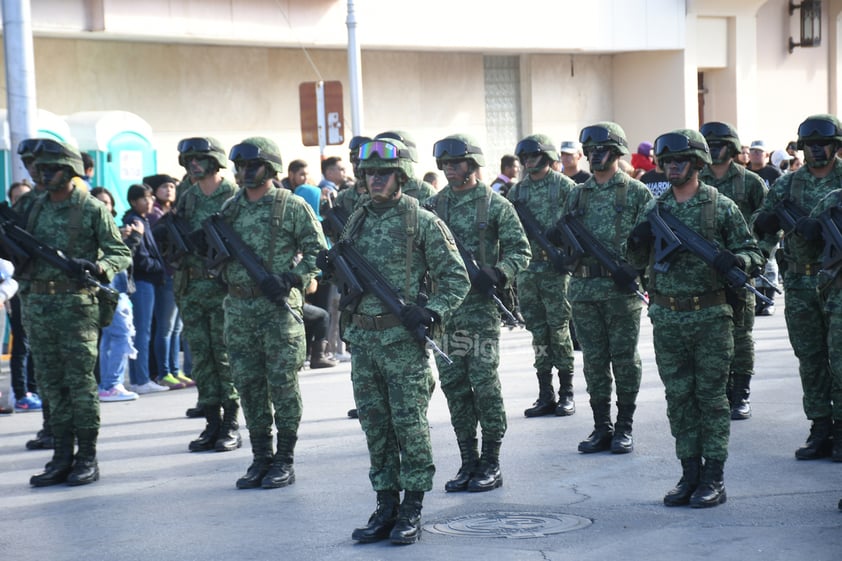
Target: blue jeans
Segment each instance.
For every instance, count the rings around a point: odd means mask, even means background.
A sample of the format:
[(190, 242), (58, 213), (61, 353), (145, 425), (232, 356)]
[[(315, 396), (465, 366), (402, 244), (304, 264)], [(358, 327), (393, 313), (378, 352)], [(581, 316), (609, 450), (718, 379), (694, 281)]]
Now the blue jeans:
[(112, 323), (102, 329), (99, 348), (100, 390), (108, 390), (119, 384), (123, 383), (128, 369), (129, 357), (134, 351), (131, 332), (133, 327), (132, 306), (128, 295), (121, 293)]
[(162, 378), (168, 374), (177, 375), (179, 370), (180, 339), (181, 325), (173, 290), (173, 277), (168, 275), (164, 285), (155, 286), (154, 314), (155, 322), (154, 348), (158, 377)]
[(144, 385), (150, 381), (149, 360), (151, 328), (155, 304), (155, 284), (143, 281), (135, 281), (136, 291), (130, 296), (133, 307), (134, 323), (136, 332), (135, 339), (135, 346), (137, 350), (137, 358), (130, 361), (129, 368), (131, 385)]

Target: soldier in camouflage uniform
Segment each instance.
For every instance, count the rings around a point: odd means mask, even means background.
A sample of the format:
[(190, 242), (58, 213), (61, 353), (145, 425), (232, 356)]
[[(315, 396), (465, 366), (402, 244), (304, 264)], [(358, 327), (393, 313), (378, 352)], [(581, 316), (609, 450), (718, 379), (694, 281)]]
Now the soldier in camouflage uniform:
[[(730, 124), (714, 121), (703, 124), (700, 130), (708, 143), (713, 161), (700, 172), (699, 179), (712, 186), (736, 203), (747, 223), (762, 204), (767, 192), (764, 180), (746, 167), (735, 163), (734, 158), (741, 150), (741, 142), (735, 129)], [(754, 342), (752, 334), (755, 318), (755, 296), (751, 291), (740, 293), (739, 309), (735, 310), (734, 323), (734, 356), (729, 374), (728, 393), (732, 420), (744, 420), (751, 417), (750, 396), (750, 382), (754, 372)], [(777, 246), (762, 242), (759, 246), (767, 260)]]
[[(554, 414), (565, 417), (575, 413), (572, 382), (574, 366), (573, 347), (570, 330), (571, 307), (567, 299), (569, 275), (556, 272), (547, 257), (546, 253), (534, 240), (530, 240), (532, 258), (527, 268), (516, 276), (520, 310), (532, 335), (532, 342), (535, 355), (534, 365), (539, 385), (539, 395), (533, 406), (524, 411), (525, 416), (532, 417)], [(528, 175), (508, 192), (508, 200), (525, 205), (532, 213), (544, 231), (555, 225), (560, 217), (569, 194), (576, 184), (569, 177), (551, 169), (551, 163), (558, 161), (558, 153), (551, 139), (542, 133), (525, 137), (519, 142), (515, 151)], [(559, 381), (558, 403), (555, 399), (552, 382), (552, 367), (557, 369)]]
[[(99, 480), (96, 446), (100, 422), (98, 389), (94, 374), (99, 330), (101, 326), (100, 294), (83, 281), (89, 276), (107, 283), (115, 273), (127, 268), (131, 262), (131, 252), (123, 243), (117, 227), (105, 206), (84, 189), (77, 187), (72, 180), (85, 174), (81, 156), (71, 145), (50, 140), (40, 140), (34, 147), (35, 164), (46, 192), (36, 197), (25, 219), (25, 229), (38, 239), (69, 256), (73, 277), (41, 260), (33, 260), (21, 276), (21, 289), (25, 297), (23, 311), (40, 386), (51, 406), (50, 422), (54, 441), (54, 455), (43, 472), (31, 477), (30, 484), (36, 487), (49, 486), (65, 482), (69, 485), (84, 485)], [(77, 440), (79, 449), (74, 458), (74, 447)]]
[[(239, 399), (232, 376), (223, 332), (224, 318), (222, 303), (225, 296), (225, 288), (217, 278), (206, 269), (204, 257), (196, 255), (187, 255), (179, 265), (174, 276), (174, 289), (184, 325), (184, 334), (188, 342), (193, 361), (192, 375), (198, 391), (198, 406), (204, 413), (206, 426), (198, 438), (190, 442), (188, 447), (191, 452), (212, 451), (233, 451), (240, 447), (242, 440), (238, 430)], [(174, 212), (186, 220), (192, 231), (200, 231), (203, 222), (211, 215), (219, 211), (225, 201), (237, 193), (238, 187), (220, 174), (220, 169), (226, 167), (227, 157), (219, 141), (211, 137), (194, 137), (181, 140), (178, 144), (179, 162), (186, 170), (190, 183), (178, 196)]]
[[(436, 194), (436, 190), (432, 185), (420, 178), (416, 177), (414, 173), (410, 175), (406, 184), (402, 186), (402, 193), (414, 198), (422, 203)], [(374, 140), (382, 139), (387, 140), (392, 139), (403, 143), (409, 151), (411, 162), (410, 166), (414, 169), (414, 164), (417, 164), (419, 160), (415, 141), (408, 132), (400, 130), (388, 130), (375, 135)]]
[[(644, 209), (646, 216), (657, 207), (666, 209), (689, 228), (721, 248), (712, 267), (691, 251), (676, 252), (671, 258), (668, 270), (659, 272), (650, 266), (649, 294), (650, 298), (649, 316), (653, 324), (654, 347), (659, 374), (665, 387), (668, 419), (684, 474), (676, 487), (665, 494), (664, 503), (668, 506), (688, 505), (697, 508), (718, 506), (726, 501), (723, 470), (727, 458), (730, 427), (730, 410), (726, 394), (726, 386), (733, 353), (733, 310), (727, 301), (724, 275), (734, 267), (751, 270), (763, 264), (763, 257), (735, 203), (698, 179), (698, 173), (711, 158), (705, 139), (697, 130), (680, 129), (657, 137), (655, 144), (655, 154), (672, 187)], [(645, 217), (634, 229), (628, 241), (628, 257), (639, 268), (653, 264), (655, 251), (651, 224)]]
[[(477, 178), (478, 169), (486, 164), (481, 149), (473, 139), (465, 135), (452, 135), (434, 143), (434, 154), (437, 164), (448, 180), (448, 185), (424, 204), (443, 220), (466, 252), (470, 252), (480, 269), (471, 280), (472, 289), (444, 326), (444, 347), (449, 351), (453, 365), (436, 356), (441, 386), (447, 400), (462, 462), (456, 477), (446, 483), (444, 490), (480, 492), (498, 488), (503, 482), (499, 462), (499, 452), (507, 426), (506, 416), (498, 373), (499, 359), (500, 312), (489, 294), (494, 294), (496, 288), (504, 288), (528, 263), (531, 255), (528, 241), (512, 204)], [(477, 452), (477, 423), (482, 429), (482, 456)]]
[[(389, 538), (395, 544), (415, 543), (421, 536), (421, 512), (424, 492), (432, 490), (434, 468), (427, 415), (430, 397), (435, 385), (427, 351), (411, 334), (423, 326), (428, 328), (441, 325), (459, 305), (469, 289), (469, 280), (451, 234), (442, 221), (419, 207), (417, 200), (402, 195), (401, 187), (409, 180), (412, 171), (408, 148), (398, 140), (379, 140), (363, 144), (360, 149), (361, 169), (365, 175), (370, 197), (352, 216), (343, 234), (343, 239), (352, 242), (364, 258), (381, 273), (406, 303), (397, 317), (375, 296), (366, 292), (351, 309), (343, 310), (344, 337), (352, 346), (352, 378), (360, 422), (365, 433), (371, 461), (369, 477), (377, 496), (377, 507), (366, 526), (356, 529), (351, 537), (358, 542), (373, 542)], [(420, 298), (427, 274), (437, 286), (427, 302)], [(324, 258), (319, 265), (329, 273), (331, 266)], [(401, 489), (406, 492), (399, 507)]]
[[(792, 230), (784, 235), (783, 254), (785, 263), (783, 281), (786, 293), (785, 316), (790, 342), (799, 361), (799, 370), (803, 392), (803, 410), (812, 424), (806, 444), (795, 451), (796, 459), (809, 460), (826, 457), (833, 453), (833, 418), (842, 419), (842, 402), (836, 404), (831, 391), (831, 370), (828, 343), (829, 337), (827, 308), (823, 298), (818, 291), (821, 267), (821, 249), (814, 244), (804, 244)], [(804, 151), (806, 165), (795, 172), (783, 176), (772, 186), (760, 211), (755, 215), (754, 229), (773, 243), (782, 236), (781, 224), (773, 209), (780, 200), (788, 199), (805, 210), (810, 211), (831, 191), (837, 189), (842, 181), (842, 162), (835, 156), (842, 143), (842, 125), (837, 117), (827, 114), (809, 116), (798, 128), (798, 147)]]
[[(258, 285), (238, 261), (232, 259), (225, 265), (224, 279), (228, 287), (228, 296), (224, 299), (225, 331), (235, 383), (240, 394), (252, 448), (253, 462), (235, 485), (240, 489), (285, 487), (295, 482), (293, 457), (302, 410), (298, 371), (302, 368), (306, 352), (305, 330), (301, 319), (303, 304), (303, 290), (317, 274), (316, 257), (326, 244), (318, 219), (304, 199), (292, 195), (288, 190), (274, 186), (273, 181), (283, 169), (280, 152), (275, 142), (263, 137), (251, 137), (233, 147), (229, 156), (236, 166), (237, 181), (242, 190), (222, 208), (221, 215), (257, 255), (261, 256), (270, 275)], [(277, 448), (273, 454), (272, 433), (273, 424), (277, 432)]]
[[(641, 360), (637, 350), (642, 302), (636, 295), (623, 288), (634, 282), (639, 273), (625, 261), (625, 243), (632, 229), (641, 218), (643, 208), (653, 197), (645, 185), (619, 170), (619, 157), (629, 153), (625, 132), (617, 123), (603, 122), (582, 129), (579, 137), (593, 174), (584, 184), (577, 185), (568, 197), (564, 212), (575, 214), (583, 224), (620, 262), (622, 268), (614, 276), (592, 257), (587, 255), (571, 265), (572, 273), (568, 293), (576, 333), (583, 352), (584, 370), (594, 421), (594, 431), (577, 447), (580, 452), (591, 453), (609, 450), (617, 455), (633, 451), (632, 425), (642, 374)], [(612, 427), (611, 419), (612, 381), (616, 385), (617, 403), (617, 421)], [(560, 241), (557, 231), (549, 234)]]

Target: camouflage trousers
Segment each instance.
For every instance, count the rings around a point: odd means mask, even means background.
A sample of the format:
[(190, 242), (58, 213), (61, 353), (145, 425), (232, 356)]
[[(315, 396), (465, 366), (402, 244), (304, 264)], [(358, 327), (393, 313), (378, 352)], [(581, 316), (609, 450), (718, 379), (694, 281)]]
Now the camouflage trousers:
[(304, 326), (296, 322), (289, 313), (279, 309), (263, 298), (245, 299), (229, 297), (225, 298), (225, 333), (234, 381), (239, 392), (243, 412), (251, 435), (271, 435), (273, 423), (279, 433), (283, 431), (297, 433), (302, 413), (302, 403), (299, 385), (298, 374), (305, 360), (306, 346)]
[(698, 322), (680, 324), (655, 322), (653, 328), (654, 347), (659, 374), (664, 385), (667, 404), (667, 411), (671, 432), (675, 440), (676, 455), (680, 459), (695, 457), (725, 461), (727, 457), (730, 431), (730, 409), (726, 394), (727, 379), (733, 354), (733, 320), (727, 316)]
[(574, 368), (574, 354), (569, 325), (571, 314), (571, 307), (566, 297), (569, 280), (569, 276), (559, 274), (554, 271), (521, 271), (517, 277), (518, 294), (520, 305), (520, 310), (526, 322), (526, 328), (532, 335), (532, 342), (535, 353), (534, 368), (540, 372), (549, 372), (555, 366), (560, 373), (572, 372)]
[(365, 434), (370, 457), (369, 478), (375, 491), (398, 490), (431, 491), (435, 471), (427, 415), (428, 406), (435, 384), (427, 353), (419, 343), (409, 339), (402, 339), (386, 346), (354, 344), (352, 355), (352, 382), (360, 423)]
[(740, 318), (735, 317), (734, 336), (734, 356), (731, 365), (731, 372), (736, 375), (745, 375), (750, 376), (754, 375), (754, 348), (753, 329), (755, 322), (755, 296), (751, 291), (746, 291), (744, 308), (740, 313)]
[(98, 354), (99, 310), (95, 296), (81, 293), (69, 295), (50, 295), (32, 294), (26, 295), (22, 303), (22, 318), (28, 335), (39, 388), (51, 407), (50, 424), (55, 434), (73, 433), (81, 429), (100, 429), (100, 405), (94, 369)]
[(199, 406), (216, 405), (229, 400), (238, 398), (231, 372), (224, 334), (224, 322), (223, 299), (225, 295), (216, 281), (208, 280), (191, 281), (185, 293), (179, 295), (178, 304), (184, 326), (184, 334), (190, 347), (193, 363), (192, 377), (196, 382)]
[(612, 382), (616, 384), (617, 402), (630, 405), (635, 404), (641, 381), (642, 366), (640, 357), (637, 349), (640, 326), (641, 303), (635, 295), (599, 301), (572, 302), (573, 320), (577, 336), (582, 349), (584, 366), (583, 370), (591, 402), (610, 403), (612, 394)]
[(836, 313), (829, 313), (828, 318), (829, 325), (828, 332), (828, 343), (831, 374), (829, 394), (832, 402), (832, 418), (838, 422), (842, 422), (842, 314)]
[(483, 439), (501, 441), (508, 427), (498, 372), (499, 360), (500, 316), (496, 306), (492, 301), (472, 294), (460, 307), (445, 327), (445, 332), (441, 345), (454, 363), (449, 365), (437, 355), (436, 360), (442, 390), (446, 397), (456, 438), (460, 441), (474, 439), (477, 435), (477, 425), (481, 426)]
[(828, 317), (824, 310), (823, 303), (816, 289), (801, 289), (787, 288), (786, 295), (785, 316), (789, 338), (795, 354), (799, 361), (799, 370), (803, 393), (802, 403), (806, 417), (811, 420), (832, 416), (830, 360), (828, 346)]

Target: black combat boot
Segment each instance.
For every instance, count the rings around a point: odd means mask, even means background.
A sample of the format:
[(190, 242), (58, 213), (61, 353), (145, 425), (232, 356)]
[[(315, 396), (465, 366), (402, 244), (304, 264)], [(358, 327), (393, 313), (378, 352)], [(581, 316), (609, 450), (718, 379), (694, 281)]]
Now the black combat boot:
[(455, 477), (445, 483), (445, 492), (456, 492), (467, 491), (470, 479), (478, 467), (479, 455), (476, 437), (468, 439), (461, 439), (457, 441), (459, 448), (462, 463)]
[(338, 365), (339, 361), (329, 357), (327, 354), (328, 341), (324, 339), (320, 341), (314, 341), (311, 346), (310, 361), (310, 369), (315, 369), (333, 367)]
[(204, 408), (201, 404), (197, 403), (195, 407), (188, 408), (185, 413), (188, 418), (201, 418), (205, 417)]
[(72, 469), (74, 452), (75, 436), (72, 432), (62, 432), (53, 434), (54, 450), (52, 460), (46, 464), (44, 471), (31, 477), (30, 484), (35, 487), (44, 487), (59, 484), (65, 482)]
[(634, 448), (634, 444), (632, 434), (633, 416), (636, 409), (636, 404), (625, 404), (618, 401), (617, 406), (618, 410), (616, 422), (614, 426), (614, 432), (611, 443), (611, 452), (614, 454), (626, 454), (632, 452)]
[(214, 450), (222, 422), (222, 416), (219, 404), (206, 404), (204, 408), (206, 423), (206, 427), (197, 439), (189, 442), (189, 450), (192, 452), (201, 452)]
[(421, 514), (424, 492), (422, 491), (405, 491), (403, 501), (399, 508), (398, 515), (393, 528), (390, 533), (389, 538), (392, 543), (402, 545), (416, 543), (421, 537)]
[(733, 385), (731, 397), (731, 420), (746, 420), (751, 417), (750, 394), (750, 386), (751, 376), (743, 374), (735, 374), (733, 377)]
[(833, 442), (832, 438), (833, 428), (833, 423), (831, 417), (826, 417), (813, 420), (808, 438), (804, 446), (796, 450), (795, 455), (798, 460), (811, 460), (818, 459), (830, 456), (832, 453)]
[(559, 389), (558, 393), (559, 399), (555, 411), (555, 416), (569, 416), (575, 413), (575, 403), (573, 399), (573, 372), (565, 372), (567, 373), (558, 372), (559, 384)]
[(681, 463), (683, 471), (682, 477), (674, 488), (666, 493), (663, 499), (665, 506), (683, 506), (689, 504), (691, 497), (698, 487), (700, 482), (702, 461), (700, 457), (692, 457), (690, 458), (681, 459)]
[(721, 460), (705, 459), (702, 469), (699, 485), (693, 493), (690, 499), (690, 506), (693, 508), (705, 508), (717, 506), (726, 502), (727, 498), (726, 492), (724, 486), (724, 478), (723, 471), (725, 462)]
[(478, 470), (475, 472), (468, 485), (468, 492), (480, 492), (489, 491), (501, 487), (503, 483), (499, 462), (499, 453), (502, 441), (483, 438), (482, 445), (482, 453)]
[(261, 487), (265, 489), (280, 488), (293, 484), (295, 481), (295, 473), (293, 464), (294, 448), (297, 441), (297, 434), (291, 431), (279, 431), (277, 435), (277, 450), (272, 460), (271, 466), (261, 482)]
[(606, 402), (595, 402), (591, 401), (594, 421), (594, 429), (587, 439), (579, 443), (578, 450), (583, 453), (594, 453), (610, 450), (614, 432), (610, 416), (610, 401)]
[(532, 407), (524, 411), (525, 417), (535, 417), (553, 414), (556, 407), (556, 403), (552, 383), (552, 373), (548, 371), (544, 372), (538, 371), (537, 375), (539, 386), (539, 395)]
[(272, 437), (271, 433), (257, 434), (250, 431), (249, 436), (251, 444), (253, 457), (253, 461), (244, 475), (235, 482), (238, 489), (246, 489), (259, 488), (271, 465), (273, 456), (272, 445)]
[(831, 459), (834, 462), (842, 462), (842, 420), (834, 420), (833, 437), (833, 441)]
[(361, 543), (370, 543), (380, 541), (389, 538), (398, 516), (400, 497), (399, 491), (377, 491), (377, 507), (370, 517), (366, 526), (354, 530), (352, 534), (352, 539)]
[(53, 435), (50, 420), (50, 406), (48, 401), (42, 395), (42, 416), (43, 420), (42, 429), (38, 431), (34, 439), (27, 441), (25, 445), (27, 449), (31, 450), (50, 449), (54, 449)]
[(234, 451), (242, 446), (242, 439), (239, 430), (238, 416), (239, 410), (239, 403), (235, 400), (227, 400), (222, 406), (224, 413), (219, 431), (213, 448), (218, 452)]
[(347, 415), (348, 418), (353, 419), (358, 419), (358, 411), (357, 407), (352, 409), (348, 410)]
[(67, 478), (66, 483), (71, 486), (77, 486), (89, 484), (98, 480), (100, 476), (96, 454), (96, 445), (98, 434), (98, 429), (77, 429), (78, 449), (72, 469)]

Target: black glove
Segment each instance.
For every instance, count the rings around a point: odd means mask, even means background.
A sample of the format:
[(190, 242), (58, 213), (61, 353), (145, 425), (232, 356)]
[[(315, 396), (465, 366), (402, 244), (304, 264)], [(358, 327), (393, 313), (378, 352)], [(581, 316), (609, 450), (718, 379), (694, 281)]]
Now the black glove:
[(261, 291), (272, 303), (280, 304), (289, 296), (290, 292), (293, 287), (301, 288), (302, 282), (299, 276), (289, 272), (286, 272), (280, 275), (271, 275), (265, 278), (259, 285)]
[(647, 219), (634, 227), (629, 237), (630, 245), (634, 248), (641, 247), (650, 243), (654, 240), (651, 224)]
[(560, 229), (556, 226), (552, 226), (545, 232), (545, 236), (549, 242), (556, 246), (560, 247), (564, 245), (564, 238)]
[(820, 241), (823, 237), (821, 223), (816, 219), (808, 217), (802, 217), (796, 222), (795, 229), (798, 234), (808, 241)]
[(481, 268), (472, 283), (473, 287), (481, 294), (491, 295), (493, 292), (495, 287), (502, 287), (505, 283), (506, 277), (499, 269), (486, 266)]
[(762, 234), (773, 234), (777, 232), (781, 229), (780, 221), (776, 213), (767, 211), (763, 212), (760, 212), (755, 219), (754, 224), (755, 230)]
[(616, 285), (624, 292), (631, 292), (631, 290), (636, 284), (636, 279), (638, 276), (638, 271), (630, 265), (626, 263), (622, 263), (617, 271), (613, 275), (613, 279)]
[(440, 320), (436, 313), (426, 308), (413, 304), (403, 305), (400, 311), (400, 317), (401, 321), (406, 328), (414, 333), (419, 327), (425, 328)]
[(329, 258), (329, 251), (326, 249), (322, 249), (318, 254), (316, 258), (316, 266), (320, 268), (323, 272), (329, 272), (333, 270), (333, 264)]
[(72, 269), (72, 277), (82, 280), (85, 279), (88, 273), (93, 277), (97, 277), (101, 272), (100, 268), (94, 263), (86, 259), (80, 258), (70, 258), (70, 265)]
[(724, 276), (728, 274), (733, 267), (743, 268), (743, 264), (742, 260), (729, 250), (723, 249), (713, 258), (713, 268), (719, 273)]

